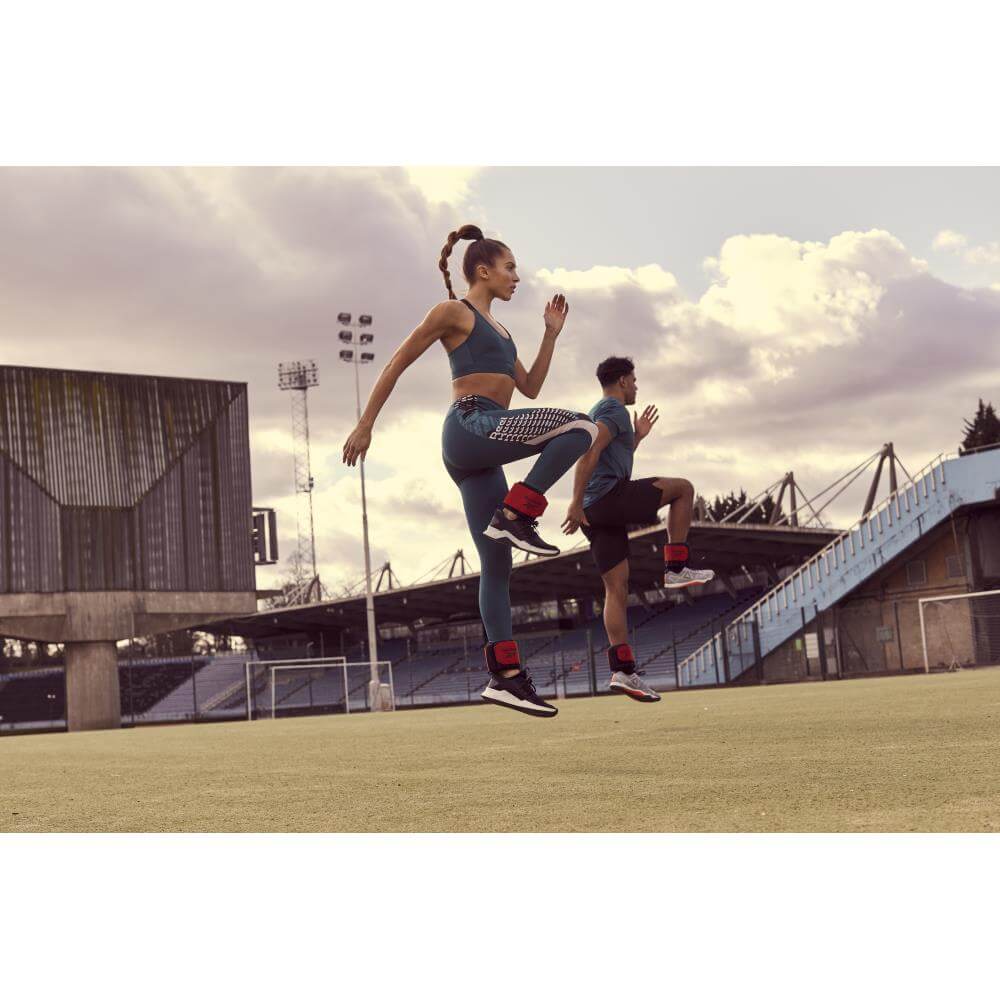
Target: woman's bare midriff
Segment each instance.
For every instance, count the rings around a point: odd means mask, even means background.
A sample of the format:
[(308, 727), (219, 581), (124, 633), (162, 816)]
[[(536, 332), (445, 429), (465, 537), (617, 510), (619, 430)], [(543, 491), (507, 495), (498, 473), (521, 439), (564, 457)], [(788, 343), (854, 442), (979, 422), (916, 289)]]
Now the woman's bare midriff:
[(453, 401), (468, 395), (480, 395), (492, 400), (505, 409), (509, 408), (515, 385), (514, 379), (502, 374), (479, 373), (462, 376), (452, 381), (453, 393)]

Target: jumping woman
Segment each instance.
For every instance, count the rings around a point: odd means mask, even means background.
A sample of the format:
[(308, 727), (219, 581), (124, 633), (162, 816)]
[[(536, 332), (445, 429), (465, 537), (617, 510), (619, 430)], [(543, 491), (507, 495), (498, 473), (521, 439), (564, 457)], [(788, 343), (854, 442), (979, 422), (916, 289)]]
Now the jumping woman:
[[(480, 228), (468, 224), (450, 234), (438, 261), (450, 299), (433, 307), (418, 327), (403, 341), (376, 381), (361, 419), (344, 444), (343, 461), (352, 467), (369, 449), (375, 420), (404, 370), (439, 340), (447, 352), (451, 371), (453, 401), (445, 418), (441, 440), (444, 465), (461, 492), (467, 522), (480, 558), (479, 607), (487, 639), (484, 654), (490, 681), (480, 697), (489, 702), (544, 718), (557, 715), (556, 707), (539, 698), (528, 673), (521, 666), (517, 644), (513, 639), (509, 588), (513, 547), (540, 555), (555, 555), (559, 550), (538, 537), (537, 520), (548, 505), (544, 495), (590, 448), (598, 433), (596, 424), (585, 413), (551, 408), (508, 409), (515, 388), (531, 400), (537, 398), (546, 377), (556, 343), (569, 310), (564, 295), (558, 294), (545, 306), (542, 345), (529, 371), (523, 366), (509, 332), (490, 315), (493, 300), (510, 301), (519, 281), (514, 257), (505, 243), (484, 238)], [(463, 258), (463, 273), (470, 290), (465, 299), (456, 300), (447, 261), (457, 241), (471, 240)], [(508, 488), (503, 465), (531, 456), (539, 456), (524, 480)]]

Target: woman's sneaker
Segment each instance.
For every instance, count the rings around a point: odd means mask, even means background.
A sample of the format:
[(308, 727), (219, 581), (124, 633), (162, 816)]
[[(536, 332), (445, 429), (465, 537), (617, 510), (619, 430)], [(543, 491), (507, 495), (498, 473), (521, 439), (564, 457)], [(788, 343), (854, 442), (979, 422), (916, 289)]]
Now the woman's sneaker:
[(498, 541), (507, 541), (514, 547), (533, 554), (548, 556), (558, 555), (560, 550), (542, 540), (535, 530), (538, 522), (518, 514), (511, 518), (507, 517), (503, 507), (498, 507), (489, 525), (484, 532), (486, 536)]
[(664, 583), (664, 589), (676, 589), (705, 584), (713, 580), (715, 576), (714, 571), (708, 570), (694, 570), (687, 567), (678, 572), (665, 570)]
[(519, 673), (511, 677), (504, 677), (497, 673), (491, 673), (490, 680), (486, 688), (481, 694), (481, 698), (487, 702), (535, 716), (544, 717), (555, 716), (558, 712), (557, 708), (541, 699), (537, 694), (529, 674), (522, 669)]
[(642, 702), (655, 702), (661, 700), (661, 696), (649, 686), (639, 671), (628, 673), (620, 671), (612, 675), (609, 685), (610, 689), (622, 692), (635, 700)]

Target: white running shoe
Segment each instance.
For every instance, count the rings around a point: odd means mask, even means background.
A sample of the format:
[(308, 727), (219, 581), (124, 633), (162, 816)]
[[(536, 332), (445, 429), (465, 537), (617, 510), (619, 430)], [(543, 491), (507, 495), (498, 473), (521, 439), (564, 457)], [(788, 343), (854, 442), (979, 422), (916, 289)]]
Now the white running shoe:
[(613, 674), (609, 683), (609, 689), (621, 691), (635, 700), (642, 702), (653, 702), (660, 701), (661, 697), (645, 680), (638, 671), (630, 673), (620, 671)]
[(664, 577), (664, 589), (679, 589), (697, 585), (703, 585), (713, 580), (715, 576), (714, 571), (708, 570), (693, 570), (687, 566), (679, 572), (666, 571)]

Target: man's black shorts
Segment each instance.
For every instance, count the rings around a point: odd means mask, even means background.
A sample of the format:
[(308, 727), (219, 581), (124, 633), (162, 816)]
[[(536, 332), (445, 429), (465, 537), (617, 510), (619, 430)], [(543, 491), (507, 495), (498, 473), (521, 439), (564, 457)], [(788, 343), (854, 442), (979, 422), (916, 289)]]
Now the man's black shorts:
[(628, 528), (657, 523), (662, 491), (654, 485), (655, 479), (649, 478), (637, 480), (623, 480), (603, 496), (584, 509), (590, 526), (581, 525), (581, 529), (591, 543), (591, 551), (599, 572), (603, 574), (613, 568), (628, 557)]

